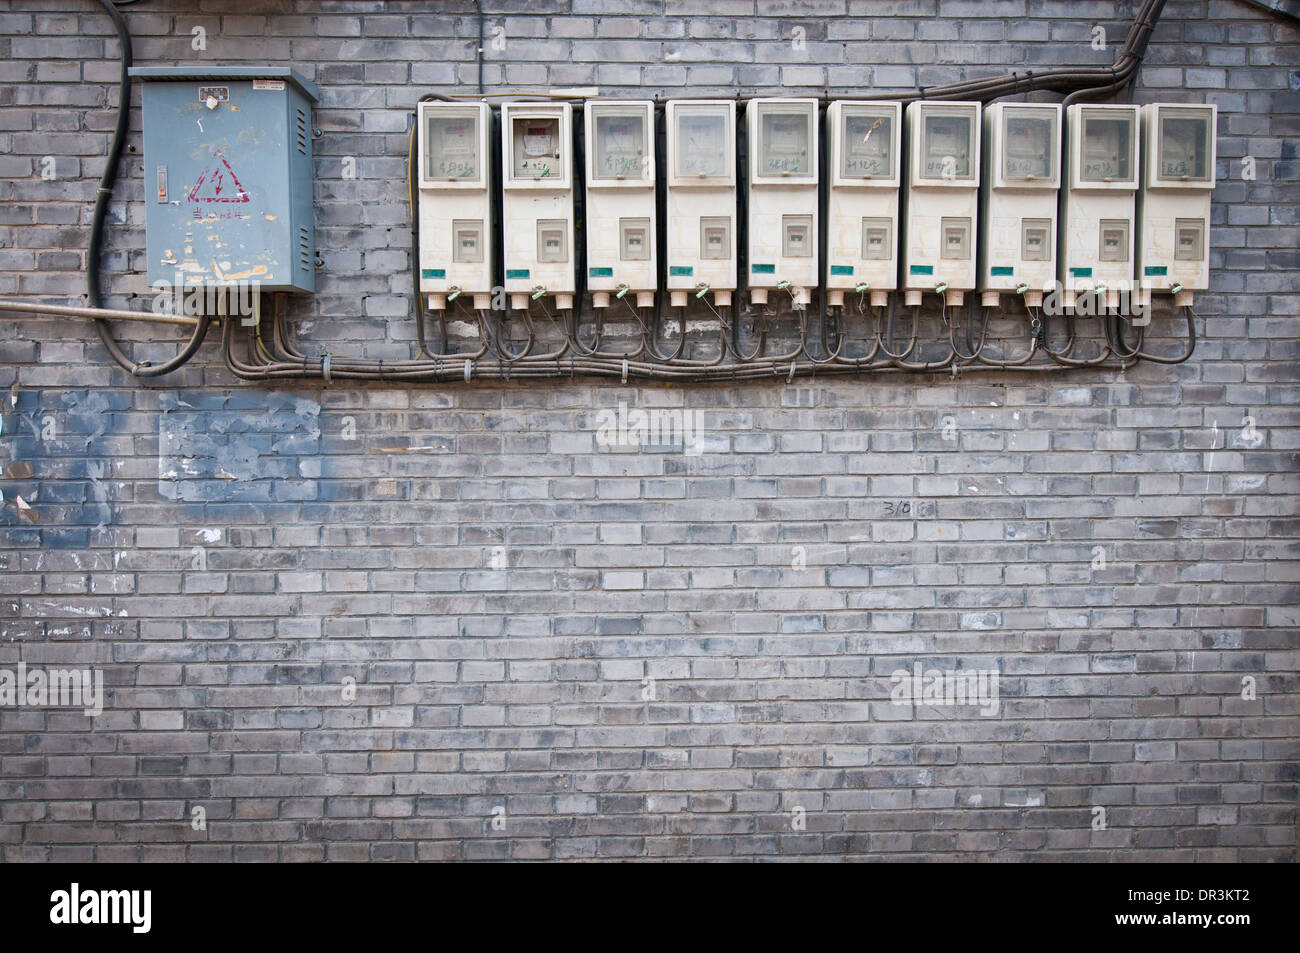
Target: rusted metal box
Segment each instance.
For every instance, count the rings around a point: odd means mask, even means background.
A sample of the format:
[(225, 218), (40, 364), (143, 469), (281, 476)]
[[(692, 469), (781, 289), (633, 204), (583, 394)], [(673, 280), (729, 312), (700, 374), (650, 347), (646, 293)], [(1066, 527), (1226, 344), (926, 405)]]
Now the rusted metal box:
[(168, 287), (192, 285), (223, 287), (246, 286), (265, 291), (313, 291), (315, 269), (311, 106), (320, 98), (316, 86), (287, 67), (135, 67), (130, 73), (143, 82), (144, 175), (149, 283), (166, 282)]

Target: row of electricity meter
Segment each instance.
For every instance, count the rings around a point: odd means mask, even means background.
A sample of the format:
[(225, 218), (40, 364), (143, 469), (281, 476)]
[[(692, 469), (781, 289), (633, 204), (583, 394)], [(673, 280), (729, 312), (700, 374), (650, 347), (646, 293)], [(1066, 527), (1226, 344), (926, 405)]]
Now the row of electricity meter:
[[(1124, 291), (1147, 303), (1152, 291), (1173, 293), (1179, 305), (1208, 287), (1210, 192), (1215, 185), (1215, 105), (1071, 105), (1062, 113), (1061, 105), (960, 102), (831, 102), (825, 113), (829, 141), (825, 256), (819, 254), (819, 102), (814, 99), (760, 98), (744, 104), (748, 152), (746, 288), (757, 305), (775, 291), (805, 305), (821, 280), (830, 306), (842, 304), (845, 292), (870, 293), (872, 305), (883, 305), (890, 291), (903, 290), (908, 306), (934, 291), (958, 305), (967, 291), (981, 291), (988, 306), (1004, 293), (1022, 294), (1033, 307), (1060, 281), (1068, 308), (1080, 293), (1102, 292), (1113, 308)], [(486, 103), (421, 102), (418, 120), (421, 291), (435, 310), (464, 295), (486, 310), (493, 285), (491, 110)], [(639, 306), (652, 305), (658, 285), (654, 103), (646, 101), (590, 100), (584, 103), (586, 282), (596, 308), (633, 294)], [(515, 309), (540, 296), (553, 295), (560, 310), (572, 306), (575, 291), (572, 107), (568, 103), (527, 101), (501, 106), (502, 209), (505, 288)], [(721, 307), (737, 287), (736, 102), (725, 100), (674, 100), (666, 103), (667, 287), (674, 307), (709, 292)]]

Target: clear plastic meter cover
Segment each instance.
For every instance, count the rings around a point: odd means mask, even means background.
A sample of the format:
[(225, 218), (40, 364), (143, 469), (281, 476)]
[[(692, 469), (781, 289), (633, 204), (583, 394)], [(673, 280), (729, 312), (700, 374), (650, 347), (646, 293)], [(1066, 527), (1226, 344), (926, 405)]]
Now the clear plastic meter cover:
[(1159, 177), (1166, 179), (1208, 180), (1208, 160), (1211, 132), (1208, 112), (1197, 110), (1180, 110), (1162, 109), (1160, 113), (1159, 148)]
[(1016, 110), (1008, 109), (1004, 114), (1003, 143), (1003, 179), (1051, 179), (1055, 171), (1054, 153), (1055, 116), (1040, 111)]
[(676, 157), (678, 174), (684, 176), (710, 177), (727, 175), (728, 141), (728, 114), (725, 107), (708, 107), (703, 109), (681, 110), (677, 112), (677, 127)]
[(478, 151), (479, 141), (476, 115), (443, 115), (433, 114), (428, 116), (426, 128), (426, 179), (479, 179), (479, 160)]
[(596, 142), (595, 149), (594, 177), (602, 179), (639, 178), (645, 172), (646, 146), (645, 112), (629, 113), (619, 113), (602, 110), (596, 113), (594, 121)]
[(931, 110), (923, 114), (923, 148), (921, 177), (936, 179), (964, 179), (973, 178), (972, 161), (974, 123), (973, 116), (967, 111), (960, 112)]
[(1083, 148), (1080, 179), (1084, 181), (1124, 181), (1133, 179), (1133, 121), (1130, 115), (1118, 116), (1099, 110), (1085, 110), (1082, 117), (1083, 135)]
[(512, 174), (515, 179), (562, 178), (560, 130), (560, 119), (556, 117), (513, 117), (513, 163)]
[(810, 109), (803, 107), (796, 108), (768, 106), (760, 106), (760, 151), (759, 176), (809, 175), (811, 168), (811, 120)]
[(894, 170), (892, 114), (888, 111), (854, 110), (843, 115), (843, 132), (841, 150), (841, 177), (848, 178), (893, 177)]

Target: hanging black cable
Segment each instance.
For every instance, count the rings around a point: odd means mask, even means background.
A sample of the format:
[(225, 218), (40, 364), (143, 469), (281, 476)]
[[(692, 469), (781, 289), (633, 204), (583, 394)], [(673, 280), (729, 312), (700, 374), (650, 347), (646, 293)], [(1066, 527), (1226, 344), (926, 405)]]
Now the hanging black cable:
[[(118, 35), (120, 50), (120, 75), (115, 130), (98, 190), (92, 220), (86, 267), (88, 302), (94, 308), (103, 308), (99, 289), (101, 252), (108, 206), (116, 179), (129, 125), (130, 87), (129, 70), (133, 59), (130, 38), (124, 19), (111, 0), (98, 0), (112, 20)], [(99, 336), (109, 354), (117, 364), (137, 377), (153, 377), (165, 375), (187, 363), (198, 350), (203, 341), (210, 323), (210, 316), (205, 311), (200, 316), (190, 339), (180, 353), (162, 364), (137, 363), (128, 358), (114, 338), (106, 318), (95, 317), (95, 326)]]

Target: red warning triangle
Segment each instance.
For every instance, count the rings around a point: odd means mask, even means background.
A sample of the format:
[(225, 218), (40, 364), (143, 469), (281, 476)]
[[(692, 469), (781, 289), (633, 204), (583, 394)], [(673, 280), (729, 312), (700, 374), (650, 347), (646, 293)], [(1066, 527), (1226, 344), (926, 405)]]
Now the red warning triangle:
[(225, 202), (232, 203), (249, 202), (250, 200), (230, 165), (222, 153), (218, 151), (214, 155), (215, 162), (205, 169), (187, 195), (188, 200), (192, 202)]

